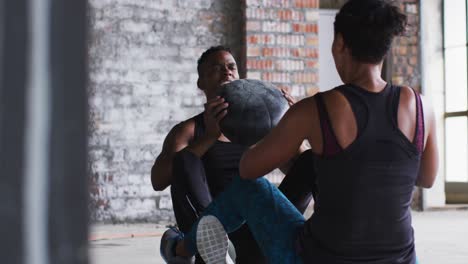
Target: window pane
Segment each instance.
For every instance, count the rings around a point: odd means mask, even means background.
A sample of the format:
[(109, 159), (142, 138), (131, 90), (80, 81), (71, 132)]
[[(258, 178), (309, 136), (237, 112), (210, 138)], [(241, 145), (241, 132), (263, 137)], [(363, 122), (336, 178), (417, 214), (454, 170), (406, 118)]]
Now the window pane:
[(463, 111), (467, 110), (467, 54), (466, 47), (462, 47), (458, 48), (451, 48), (445, 50), (445, 78), (446, 100), (446, 112)]
[(446, 177), (446, 181), (453, 182), (468, 182), (468, 168), (467, 163), (468, 159), (467, 150), (467, 140), (468, 136), (467, 131), (467, 117), (454, 117), (446, 119), (446, 169), (447, 173)]
[(456, 45), (466, 45), (466, 6), (465, 0), (445, 0), (444, 3), (444, 12), (445, 10), (444, 19), (444, 35), (445, 47), (448, 47)]

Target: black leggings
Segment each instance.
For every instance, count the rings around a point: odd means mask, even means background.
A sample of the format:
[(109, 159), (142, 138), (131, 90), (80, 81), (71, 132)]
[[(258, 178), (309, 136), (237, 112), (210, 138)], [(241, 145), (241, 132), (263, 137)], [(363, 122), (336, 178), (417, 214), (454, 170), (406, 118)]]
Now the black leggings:
[[(201, 159), (190, 152), (184, 150), (176, 154), (173, 164), (173, 180), (171, 186), (171, 192), (173, 207), (177, 224), (182, 232), (187, 233), (198, 218), (201, 213), (212, 201), (212, 196), (207, 183), (205, 170)], [(316, 196), (315, 173), (310, 169), (313, 162), (313, 155), (310, 150), (301, 154), (292, 166), (280, 185), (279, 188), (283, 193), (301, 213), (304, 213), (312, 198)], [(265, 259), (262, 254), (247, 225), (243, 225), (241, 228), (234, 232), (228, 235), (236, 250), (236, 263), (247, 264), (254, 264), (265, 263)], [(196, 257), (196, 263), (203, 263), (200, 257)]]

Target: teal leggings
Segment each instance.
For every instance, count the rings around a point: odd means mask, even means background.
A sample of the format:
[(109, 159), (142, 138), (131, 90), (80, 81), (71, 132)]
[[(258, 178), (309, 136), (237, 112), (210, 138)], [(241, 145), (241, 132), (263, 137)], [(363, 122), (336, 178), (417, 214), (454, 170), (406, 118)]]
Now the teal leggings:
[[(261, 178), (254, 180), (244, 180), (239, 177), (235, 177), (230, 185), (204, 210), (203, 215), (212, 215), (218, 218), (225, 228), (226, 232), (230, 233), (241, 227), (246, 221), (268, 262), (269, 263), (279, 263), (283, 264), (294, 263), (303, 263), (300, 257), (296, 252), (296, 240), (297, 234), (304, 224), (305, 220), (303, 216), (287, 198), (272, 184), (268, 180)], [(186, 234), (187, 244), (188, 250), (193, 254), (197, 253), (195, 236), (198, 223), (198, 220), (192, 228), (190, 232)]]
[[(304, 217), (284, 195), (273, 185), (268, 180), (261, 178), (254, 180), (244, 180), (239, 177), (235, 177), (230, 185), (204, 210), (203, 215), (212, 215), (218, 218), (223, 225), (226, 232), (230, 233), (236, 230), (245, 223), (247, 223), (267, 260), (268, 263), (289, 264), (302, 264), (302, 258), (297, 254), (296, 238), (299, 231), (303, 226), (305, 221)], [(194, 255), (198, 252), (196, 245), (196, 232), (199, 220), (197, 220), (190, 231), (185, 235), (187, 249)], [(415, 264), (419, 264), (418, 259)]]

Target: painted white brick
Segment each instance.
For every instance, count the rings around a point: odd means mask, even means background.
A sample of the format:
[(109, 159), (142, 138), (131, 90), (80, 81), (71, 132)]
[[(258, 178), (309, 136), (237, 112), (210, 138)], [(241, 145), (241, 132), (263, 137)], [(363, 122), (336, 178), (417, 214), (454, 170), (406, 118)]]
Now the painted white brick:
[(169, 196), (164, 196), (160, 197), (159, 205), (159, 209), (167, 209), (172, 210), (173, 206), (172, 208), (172, 202)]
[(116, 211), (120, 211), (125, 209), (126, 205), (126, 200), (121, 198), (118, 198), (110, 200), (109, 205), (112, 210)]
[[(144, 185), (143, 182), (142, 182), (139, 193), (139, 196), (144, 197), (152, 197), (156, 193), (153, 189), (151, 185), (152, 184), (146, 185)], [(148, 177), (145, 177), (149, 179), (149, 174)]]
[(118, 216), (117, 219), (121, 221), (125, 220), (140, 219), (144, 219), (144, 217), (148, 217), (151, 213), (151, 212), (155, 210), (155, 201), (150, 199), (141, 199), (136, 198), (132, 199), (128, 199), (125, 204), (125, 206)]
[(128, 179), (129, 184), (135, 185), (139, 185), (139, 184), (143, 183), (142, 178), (143, 178), (142, 175), (130, 175), (129, 174)]
[(178, 2), (178, 6), (187, 9), (205, 9), (209, 8), (212, 4), (213, 1), (207, 0), (201, 0), (197, 1), (189, 0), (179, 0)]
[[(243, 37), (231, 31), (242, 27), (231, 25), (236, 20), (227, 16), (236, 3), (231, 1), (211, 0), (90, 0), (89, 76), (90, 131), (89, 144), (92, 153), (89, 157), (90, 169), (91, 189), (100, 190), (90, 195), (90, 214), (93, 221), (173, 221), (173, 216), (169, 188), (162, 192), (153, 191), (149, 176), (154, 160), (161, 150), (164, 138), (172, 126), (200, 112), (205, 99), (203, 94), (196, 86), (197, 79), (196, 62), (201, 53), (211, 45), (227, 44), (235, 47)], [(226, 21), (231, 22), (230, 26), (226, 26)]]

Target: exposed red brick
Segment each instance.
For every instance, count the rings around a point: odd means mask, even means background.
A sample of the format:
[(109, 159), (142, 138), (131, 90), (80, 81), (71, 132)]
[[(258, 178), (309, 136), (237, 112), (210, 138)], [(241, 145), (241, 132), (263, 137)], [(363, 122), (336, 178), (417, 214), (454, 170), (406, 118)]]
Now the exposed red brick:
[(250, 57), (256, 57), (261, 56), (261, 49), (260, 47), (248, 46), (247, 49), (247, 56)]
[(409, 60), (410, 65), (413, 65), (414, 66), (418, 64), (418, 57), (416, 56), (412, 56)]
[(407, 46), (400, 46), (398, 50), (398, 54), (401, 55), (407, 55), (407, 50), (408, 52)]
[(283, 10), (279, 10), (277, 14), (278, 19), (281, 20), (285, 20), (289, 21), (291, 20), (300, 21), (304, 19), (304, 13), (298, 11), (287, 9)]
[(268, 35), (262, 34), (254, 34), (247, 36), (247, 43), (250, 44), (273, 44), (275, 39), (273, 35), (269, 34)]
[(412, 67), (406, 67), (405, 70), (405, 74), (410, 75), (412, 75), (414, 72), (414, 68)]
[(278, 83), (289, 83), (290, 81), (290, 77), (289, 73), (283, 72), (264, 72), (262, 75), (262, 80), (269, 82)]
[(318, 27), (317, 23), (294, 23), (292, 27), (294, 32), (303, 33), (313, 33), (317, 34), (318, 32)]
[(316, 36), (312, 36), (310, 37), (306, 37), (306, 45), (309, 46), (317, 47), (318, 45), (318, 37)]
[[(316, 87), (317, 76), (318, 38), (318, 0), (249, 0), (246, 11), (247, 23), (246, 49), (247, 55), (246, 67), (248, 77), (257, 78), (274, 84), (280, 87), (287, 87), (290, 91), (294, 91), (294, 96), (302, 97), (307, 95), (305, 90), (309, 87)], [(253, 22), (261, 22), (261, 29), (257, 31), (257, 24)], [(306, 22), (306, 14), (308, 14), (308, 18)], [(253, 46), (256, 49), (248, 49)]]
[(247, 37), (247, 43), (250, 44), (257, 44), (258, 42), (258, 36), (251, 36), (253, 35)]
[(272, 60), (266, 60), (252, 59), (248, 59), (247, 62), (247, 69), (262, 70), (266, 70), (273, 69), (273, 64)]
[(316, 48), (294, 48), (296, 49), (292, 49), (292, 55), (295, 57), (301, 57), (314, 58), (318, 58), (318, 49)]
[(319, 65), (319, 64), (318, 60), (306, 60), (305, 63), (305, 68), (308, 69), (318, 69)]
[(290, 10), (281, 10), (279, 11), (278, 12), (278, 18), (281, 20), (291, 20), (292, 18), (292, 12), (294, 11)]
[(294, 3), (294, 7), (301, 8), (318, 8), (318, 0), (295, 0)]
[(274, 48), (263, 48), (262, 51), (263, 56), (268, 57), (287, 57), (291, 55), (290, 49), (288, 48), (276, 47)]
[(294, 73), (292, 77), (292, 81), (295, 83), (316, 83), (318, 79), (317, 73), (313, 72), (306, 72), (304, 73)]

